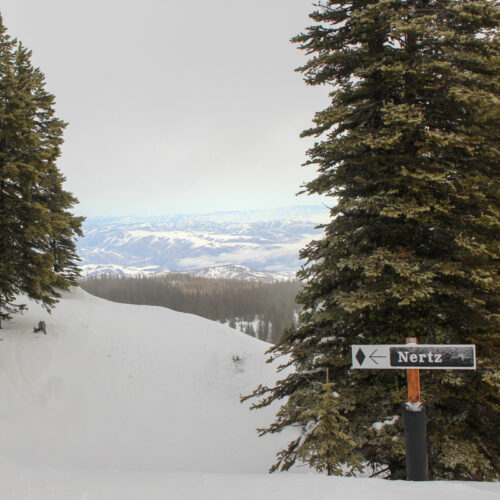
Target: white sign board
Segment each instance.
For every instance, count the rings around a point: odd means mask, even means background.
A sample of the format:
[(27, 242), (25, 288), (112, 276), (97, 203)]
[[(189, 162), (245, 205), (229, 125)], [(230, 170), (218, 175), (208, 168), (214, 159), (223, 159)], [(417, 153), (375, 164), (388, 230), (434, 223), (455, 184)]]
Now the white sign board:
[(467, 369), (476, 370), (476, 362), (475, 345), (445, 345), (404, 344), (400, 345), (352, 345), (352, 369), (359, 369), (455, 369)]

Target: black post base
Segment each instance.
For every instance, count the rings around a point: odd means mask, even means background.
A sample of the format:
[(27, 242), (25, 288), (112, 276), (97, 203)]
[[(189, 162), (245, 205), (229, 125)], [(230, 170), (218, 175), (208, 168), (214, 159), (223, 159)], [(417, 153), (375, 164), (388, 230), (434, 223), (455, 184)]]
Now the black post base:
[(428, 480), (428, 465), (426, 435), (426, 413), (425, 406), (421, 403), (411, 403), (407, 402), (402, 404), (402, 411), (406, 443), (406, 458), (407, 480), (412, 481), (424, 481)]

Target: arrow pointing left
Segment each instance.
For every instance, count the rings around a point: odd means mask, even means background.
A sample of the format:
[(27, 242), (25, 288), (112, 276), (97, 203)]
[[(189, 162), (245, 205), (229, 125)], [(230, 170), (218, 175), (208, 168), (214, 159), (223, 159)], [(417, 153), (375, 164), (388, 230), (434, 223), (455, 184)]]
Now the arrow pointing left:
[(377, 351), (377, 349), (375, 349), (369, 357), (374, 363), (378, 365), (378, 363), (375, 358), (385, 358), (388, 356), (375, 356), (375, 354)]

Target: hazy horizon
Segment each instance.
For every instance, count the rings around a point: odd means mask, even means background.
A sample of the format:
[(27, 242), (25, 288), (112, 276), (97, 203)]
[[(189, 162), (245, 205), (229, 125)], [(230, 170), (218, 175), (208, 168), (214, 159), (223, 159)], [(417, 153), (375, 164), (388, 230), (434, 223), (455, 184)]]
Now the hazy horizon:
[(121, 215), (110, 215), (106, 214), (98, 215), (91, 215), (87, 216), (85, 222), (118, 221), (129, 221), (137, 222), (142, 220), (147, 221), (162, 220), (193, 219), (218, 220), (232, 220), (241, 222), (247, 220), (264, 220), (284, 218), (308, 215), (314, 215), (325, 221), (329, 220), (329, 208), (324, 204), (317, 203), (315, 204), (297, 204), (277, 207), (263, 208), (253, 208), (246, 210), (215, 210), (184, 212), (177, 212), (173, 211), (162, 213), (145, 214), (129, 213), (125, 213)]

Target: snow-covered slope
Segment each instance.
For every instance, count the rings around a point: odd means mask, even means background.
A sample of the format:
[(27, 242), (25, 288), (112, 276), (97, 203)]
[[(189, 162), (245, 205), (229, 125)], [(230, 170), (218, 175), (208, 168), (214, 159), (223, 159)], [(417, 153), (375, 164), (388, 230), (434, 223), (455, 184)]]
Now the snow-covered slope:
[[(239, 402), (240, 395), (249, 393), (260, 382), (273, 382), (273, 369), (265, 363), (264, 353), (268, 345), (218, 323), (163, 308), (117, 304), (96, 298), (79, 289), (72, 289), (50, 316), (33, 304), (27, 313), (6, 324), (0, 334), (0, 452), (25, 463), (77, 468), (104, 468), (215, 472), (264, 472), (272, 462), (276, 450), (283, 438), (258, 439), (255, 428), (270, 423), (271, 411), (251, 412)], [(41, 319), (47, 323), (47, 335), (33, 333), (33, 328)]]
[[(215, 322), (161, 308), (118, 304), (93, 297), (77, 288), (66, 294), (51, 316), (32, 303), (28, 312), (5, 324), (0, 335), (0, 500), (326, 500), (330, 498), (384, 500), (443, 500), (495, 500), (500, 492), (499, 484), (443, 482), (433, 483), (390, 482), (378, 479), (333, 478), (315, 474), (265, 474), (277, 450), (293, 436), (289, 435), (258, 438), (254, 428), (270, 424), (275, 408), (253, 412), (239, 402), (239, 395), (248, 393), (259, 383), (272, 383), (275, 378), (274, 368), (264, 362), (268, 345)], [(41, 319), (47, 323), (47, 335), (33, 333), (33, 328)]]

